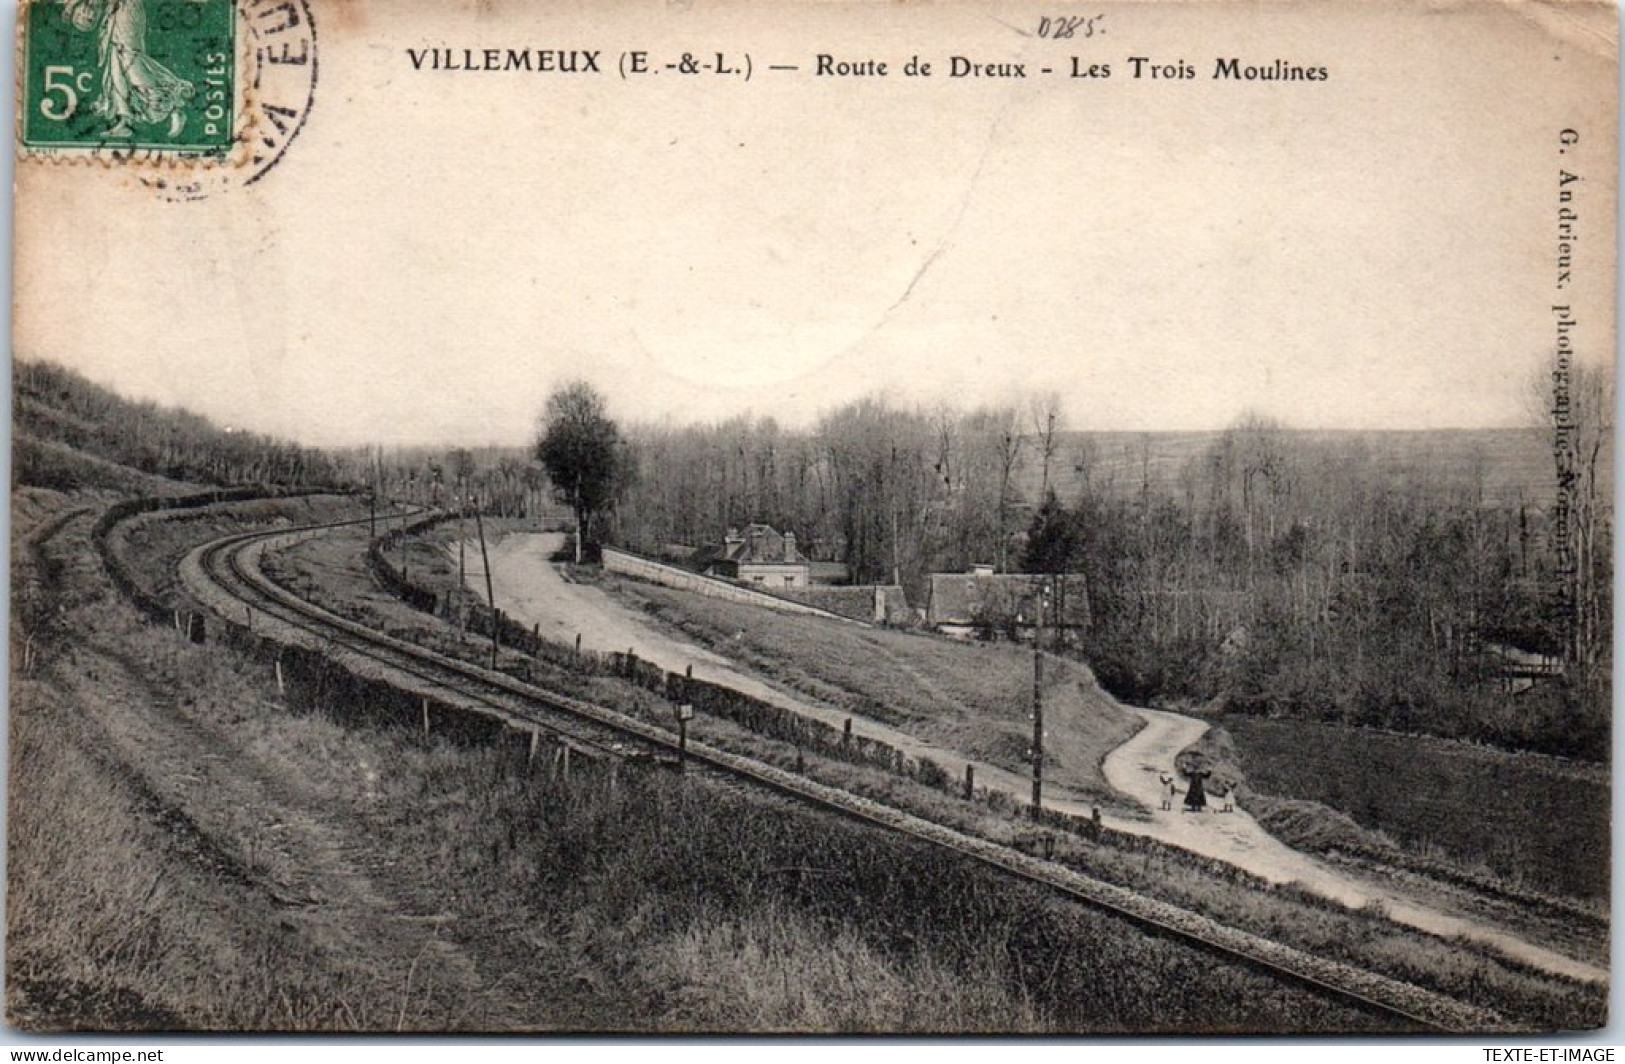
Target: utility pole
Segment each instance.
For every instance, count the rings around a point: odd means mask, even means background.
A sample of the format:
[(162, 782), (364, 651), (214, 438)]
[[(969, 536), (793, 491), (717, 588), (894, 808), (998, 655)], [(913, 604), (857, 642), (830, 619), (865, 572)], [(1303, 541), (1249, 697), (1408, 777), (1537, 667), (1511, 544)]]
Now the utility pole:
[(897, 451), (894, 443), (891, 448), (891, 456), (887, 486), (891, 505), (891, 545), (892, 581), (894, 585), (901, 585), (900, 574), (898, 532), (899, 520), (898, 512), (897, 461)]
[(376, 506), (381, 477), (381, 455), (376, 447), (369, 456), (369, 463), (371, 475), (371, 481), (369, 495), (369, 540), (377, 539), (376, 524)]
[(1044, 760), (1043, 669), (1042, 637), (1044, 613), (1044, 597), (1041, 592), (1036, 619), (1033, 667), (1033, 689), (1032, 788), (1031, 816), (1037, 821), (1041, 816), (1043, 766)]
[(458, 581), (457, 585), (458, 623), (460, 634), (466, 632), (467, 620), (467, 609), (464, 601), (466, 594), (466, 496), (459, 496), (458, 545)]
[(493, 585), (488, 553), (483, 530), (483, 522), (479, 505), (476, 501), (475, 515), (487, 588), (488, 601), (492, 614), (491, 631), (492, 644), (491, 653), (491, 669), (496, 670), (498, 660), (500, 616), (495, 605)]

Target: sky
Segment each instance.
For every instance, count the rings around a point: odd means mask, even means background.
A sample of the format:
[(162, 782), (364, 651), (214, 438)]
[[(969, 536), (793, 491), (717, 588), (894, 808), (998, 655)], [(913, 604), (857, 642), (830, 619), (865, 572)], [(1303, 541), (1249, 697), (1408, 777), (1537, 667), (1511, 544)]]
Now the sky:
[[(971, 406), (1058, 390), (1071, 427), (1094, 430), (1212, 429), (1253, 410), (1304, 428), (1489, 427), (1526, 424), (1525, 382), (1552, 350), (1559, 169), (1579, 171), (1575, 281), (1582, 358), (1613, 352), (1614, 27), (1513, 5), (1091, 5), (1102, 33), (1083, 41), (1041, 40), (1033, 5), (531, 4), (395, 2), (316, 7), (321, 74), (308, 125), (264, 180), (193, 203), (167, 203), (117, 169), (19, 162), (16, 354), (66, 363), (126, 394), (186, 406), (224, 423), (321, 445), (518, 444), (529, 438), (550, 389), (583, 377), (627, 420), (713, 420), (748, 411), (793, 425), (877, 391), (902, 404)], [(414, 71), (407, 47), (598, 48), (611, 69), (599, 77)], [(621, 51), (750, 54), (752, 78), (622, 78), (613, 71)], [(1062, 68), (1074, 57), (1111, 65), (1112, 78), (949, 79), (940, 73), (951, 55)], [(1217, 56), (1327, 67), (1326, 83), (1232, 83), (1210, 77)], [(818, 53), (890, 62), (890, 77), (818, 78), (809, 71)], [(1196, 77), (1171, 81), (1130, 78), (1130, 55), (1190, 65)], [(932, 79), (899, 76), (911, 54), (939, 68)], [(1563, 128), (1579, 128), (1581, 142), (1559, 155)]]

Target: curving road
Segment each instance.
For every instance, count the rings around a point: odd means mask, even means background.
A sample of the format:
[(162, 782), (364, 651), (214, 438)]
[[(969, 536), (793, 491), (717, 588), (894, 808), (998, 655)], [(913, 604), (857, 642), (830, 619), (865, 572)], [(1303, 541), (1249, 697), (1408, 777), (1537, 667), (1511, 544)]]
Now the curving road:
[[(568, 645), (579, 635), (583, 649), (604, 652), (634, 650), (637, 656), (673, 673), (692, 666), (696, 678), (725, 685), (749, 696), (839, 728), (850, 718), (856, 736), (883, 741), (913, 757), (933, 759), (955, 778), (962, 778), (967, 764), (974, 765), (977, 785), (1008, 792), (1022, 802), (1030, 799), (1030, 778), (983, 761), (976, 761), (875, 720), (785, 691), (711, 650), (677, 637), (626, 607), (597, 586), (568, 582), (549, 558), (565, 544), (562, 533), (509, 535), (489, 549), (493, 580), (503, 612), (527, 624), (539, 626), (543, 635)], [(1087, 816), (1091, 806), (1065, 787), (1046, 780), (1046, 807)], [(484, 600), (484, 571), (476, 551), (469, 551), (464, 582)]]
[[(1380, 974), (1316, 955), (1214, 921), (1199, 914), (912, 815), (886, 805), (699, 742), (689, 742), (691, 768), (764, 787), (768, 791), (878, 825), (963, 854), (1153, 930), (1356, 1005), (1434, 1030), (1478, 1032), (1502, 1029), (1506, 1021), (1489, 1010)], [(261, 637), (311, 647), (416, 692), (426, 683), (434, 689), (425, 696), (457, 704), (472, 701), (474, 710), (510, 720), (510, 709), (518, 711), (518, 722), (552, 729), (560, 712), (579, 722), (605, 724), (613, 731), (670, 746), (671, 736), (659, 729), (606, 708), (539, 691), (502, 673), (446, 657), (316, 607), (267, 579), (259, 567), (262, 554), (341, 526), (344, 522), (289, 530), (232, 535), (195, 548), (181, 561), (181, 577), (188, 590), (222, 618), (243, 618)], [(539, 708), (553, 723), (532, 718)]]
[(1107, 757), (1102, 768), (1112, 787), (1146, 802), (1153, 811), (1150, 820), (1121, 827), (1234, 865), (1275, 883), (1293, 882), (1352, 908), (1379, 902), (1394, 921), (1443, 937), (1458, 937), (1487, 945), (1506, 955), (1551, 972), (1588, 982), (1606, 982), (1607, 970), (1532, 943), (1487, 924), (1443, 913), (1414, 903), (1402, 895), (1344, 873), (1286, 845), (1264, 831), (1252, 817), (1239, 809), (1231, 813), (1208, 812), (1196, 814), (1185, 812), (1179, 802), (1167, 813), (1158, 808), (1159, 775), (1170, 771), (1177, 753), (1198, 740), (1209, 728), (1205, 722), (1175, 713), (1135, 708), (1147, 726)]
[[(1150, 837), (1235, 866), (1274, 883), (1296, 882), (1306, 889), (1353, 908), (1379, 902), (1394, 921), (1446, 938), (1456, 937), (1484, 944), (1510, 957), (1560, 975), (1594, 983), (1608, 980), (1607, 970), (1535, 944), (1487, 924), (1434, 910), (1325, 864), (1278, 841), (1243, 811), (1188, 813), (1178, 804), (1169, 813), (1159, 810), (1159, 775), (1171, 771), (1177, 753), (1203, 736), (1207, 723), (1175, 713), (1129, 707), (1145, 721), (1145, 727), (1106, 757), (1102, 768), (1110, 785), (1151, 811), (1145, 820), (1104, 814), (1102, 823), (1115, 830)], [(693, 665), (696, 675), (839, 727), (852, 714), (789, 694), (707, 649), (668, 634), (594, 586), (567, 582), (549, 559), (565, 539), (556, 533), (507, 536), (490, 550), (492, 576), (503, 611), (561, 642), (572, 642), (580, 633), (583, 649), (635, 652), (671, 672)], [(959, 777), (973, 763), (978, 783), (1028, 801), (1031, 781), (1026, 776), (959, 755), (875, 721), (854, 717), (854, 733), (886, 741), (912, 755), (929, 757)], [(1047, 783), (1045, 807), (1082, 816), (1092, 813), (1089, 803)], [(483, 597), (484, 575), (476, 551), (471, 553), (467, 584)]]

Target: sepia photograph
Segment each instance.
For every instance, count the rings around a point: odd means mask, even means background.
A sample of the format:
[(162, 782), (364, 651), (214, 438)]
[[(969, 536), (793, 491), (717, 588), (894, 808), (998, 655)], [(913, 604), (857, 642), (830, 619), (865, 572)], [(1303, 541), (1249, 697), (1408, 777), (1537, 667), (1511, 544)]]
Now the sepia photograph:
[(1581, 1037), (1610, 1023), (1618, 22), (1613, 4), (1568, 0), (1038, 3), (1033, 0), (21, 0), (16, 33), (4, 1019), (10, 1035), (1049, 1036)]

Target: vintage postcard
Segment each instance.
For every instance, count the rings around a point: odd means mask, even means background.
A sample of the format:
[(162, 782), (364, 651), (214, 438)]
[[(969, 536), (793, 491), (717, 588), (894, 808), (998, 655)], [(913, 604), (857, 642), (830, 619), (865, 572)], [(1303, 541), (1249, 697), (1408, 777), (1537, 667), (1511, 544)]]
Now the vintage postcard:
[(15, 10), (15, 238), (5, 1022), (19, 1032), (1555, 1035), (1609, 1023), (1618, 11), (1590, 2), (870, 2), (866, 0), (27, 0)]

